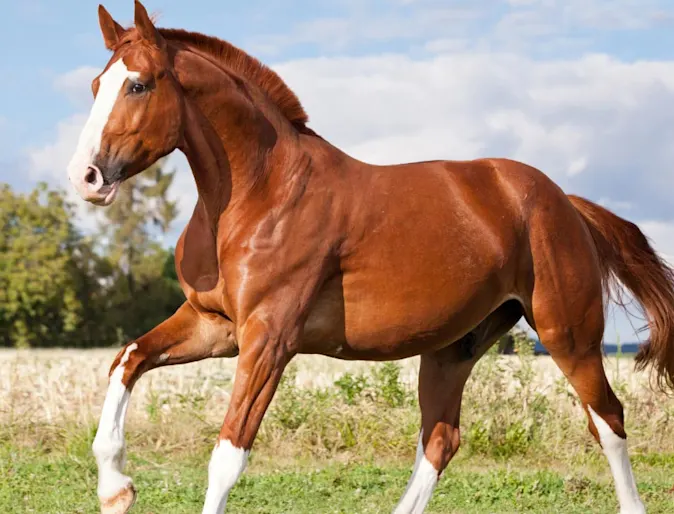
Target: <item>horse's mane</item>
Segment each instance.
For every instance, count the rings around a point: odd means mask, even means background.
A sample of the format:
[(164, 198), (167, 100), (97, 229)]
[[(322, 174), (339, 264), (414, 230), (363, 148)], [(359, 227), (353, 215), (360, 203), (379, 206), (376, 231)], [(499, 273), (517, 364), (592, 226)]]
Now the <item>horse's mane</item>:
[[(313, 130), (307, 127), (308, 117), (298, 98), (277, 73), (254, 57), (228, 42), (196, 32), (192, 32), (180, 29), (158, 28), (159, 32), (166, 40), (182, 44), (190, 47), (209, 56), (225, 65), (228, 69), (246, 79), (259, 88), (279, 110), (284, 117), (301, 133), (312, 135), (317, 135)], [(135, 28), (129, 28), (120, 44), (130, 42), (135, 36)]]
[(204, 34), (177, 29), (160, 28), (159, 31), (166, 40), (184, 44), (208, 55), (221, 62), (235, 73), (250, 81), (264, 92), (280, 111), (300, 132), (315, 135), (313, 131), (307, 127), (308, 117), (299, 100), (295, 94), (280, 77), (277, 73), (254, 57), (228, 42)]

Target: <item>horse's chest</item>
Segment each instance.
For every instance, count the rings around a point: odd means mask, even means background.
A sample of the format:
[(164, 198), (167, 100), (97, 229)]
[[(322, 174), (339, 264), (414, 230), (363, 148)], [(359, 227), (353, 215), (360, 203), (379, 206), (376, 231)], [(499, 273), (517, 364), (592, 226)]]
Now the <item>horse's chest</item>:
[(227, 307), (225, 303), (225, 285), (220, 272), (215, 239), (210, 231), (200, 223), (196, 223), (192, 220), (179, 239), (176, 249), (176, 271), (182, 288), (188, 301), (198, 310), (211, 311), (227, 314)]

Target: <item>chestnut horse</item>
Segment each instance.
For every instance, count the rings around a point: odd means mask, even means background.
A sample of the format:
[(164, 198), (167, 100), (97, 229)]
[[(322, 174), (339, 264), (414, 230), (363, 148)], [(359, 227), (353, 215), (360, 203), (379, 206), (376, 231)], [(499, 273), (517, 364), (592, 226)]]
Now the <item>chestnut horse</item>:
[(126, 513), (137, 496), (130, 478), (124, 475), (124, 421), (132, 387), (144, 372), (156, 367), (214, 357), (239, 356), (231, 401), (208, 467), (209, 478), (203, 513), (223, 513), (229, 493), (246, 466), (251, 446), (287, 363), (299, 353), (363, 360), (394, 360), (420, 355), (419, 397), (421, 425), (415, 469), (395, 513), (423, 513), (441, 474), (459, 447), (460, 404), (465, 381), (484, 352), (524, 316), (579, 395), (592, 433), (608, 458), (622, 514), (644, 513), (628, 458), (622, 407), (604, 374), (601, 345), (611, 280), (618, 279), (644, 307), (651, 335), (637, 357), (637, 366), (651, 365), (662, 389), (674, 383), (674, 273), (656, 254), (638, 228), (592, 202), (566, 194), (541, 172), (525, 164), (504, 159), (423, 162), (388, 166), (373, 166), (351, 158), (312, 131), (298, 99), (274, 72), (229, 43), (197, 33), (156, 28), (141, 3), (135, 2), (135, 28), (124, 29), (100, 6), (99, 23), (112, 59), (93, 82), (94, 104), (69, 168), (69, 178), (83, 199), (103, 206), (113, 202), (120, 184), (178, 148), (188, 157), (199, 195), (195, 210), (176, 247), (176, 269), (187, 300), (172, 317), (121, 350), (111, 367), (108, 388), (93, 448), (99, 471), (98, 493), (103, 513)]

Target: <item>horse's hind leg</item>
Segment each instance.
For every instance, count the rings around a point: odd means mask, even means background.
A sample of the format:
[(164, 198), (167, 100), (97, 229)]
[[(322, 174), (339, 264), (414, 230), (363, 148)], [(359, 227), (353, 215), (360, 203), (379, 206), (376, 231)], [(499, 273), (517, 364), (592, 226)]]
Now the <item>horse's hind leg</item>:
[(461, 400), (464, 386), (475, 364), (494, 343), (502, 335), (515, 325), (522, 315), (522, 309), (518, 302), (511, 301), (504, 304), (488, 317), (472, 332), (459, 341), (439, 351), (421, 356), (419, 383), (419, 399), (422, 421), (414, 470), (404, 494), (393, 514), (419, 514), (423, 512), (431, 497), (440, 475), (458, 449), (460, 440), (459, 424)]
[(628, 456), (624, 426), (623, 408), (610, 386), (604, 372), (601, 347), (604, 329), (604, 315), (601, 278), (596, 257), (587, 244), (589, 237), (583, 238), (583, 232), (576, 230), (567, 226), (564, 242), (553, 249), (548, 238), (543, 234), (540, 240), (533, 238), (532, 253), (534, 260), (535, 278), (530, 313), (527, 317), (532, 320), (541, 341), (576, 391), (588, 416), (590, 431), (600, 444), (609, 462), (622, 514), (642, 514), (645, 509), (639, 497)]
[(620, 506), (621, 514), (644, 514), (645, 509), (639, 497), (628, 455), (622, 405), (615, 395), (607, 380), (603, 366), (601, 348), (604, 325), (602, 306), (600, 296), (595, 303), (578, 324), (568, 325), (562, 324), (554, 326), (554, 315), (547, 319), (545, 315), (534, 312), (539, 336), (543, 344), (576, 391), (588, 416), (589, 430), (602, 447), (610, 465)]

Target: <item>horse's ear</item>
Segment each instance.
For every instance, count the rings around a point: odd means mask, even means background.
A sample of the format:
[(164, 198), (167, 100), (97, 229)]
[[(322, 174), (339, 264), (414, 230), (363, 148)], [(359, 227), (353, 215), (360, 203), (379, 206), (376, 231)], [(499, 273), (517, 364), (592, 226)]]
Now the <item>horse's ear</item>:
[(152, 43), (161, 49), (165, 48), (166, 42), (154, 25), (144, 6), (137, 0), (135, 0), (135, 24), (139, 34), (144, 39)]
[(98, 6), (99, 23), (106, 48), (112, 50), (119, 41), (125, 31), (125, 29), (115, 21), (106, 9), (101, 5)]

